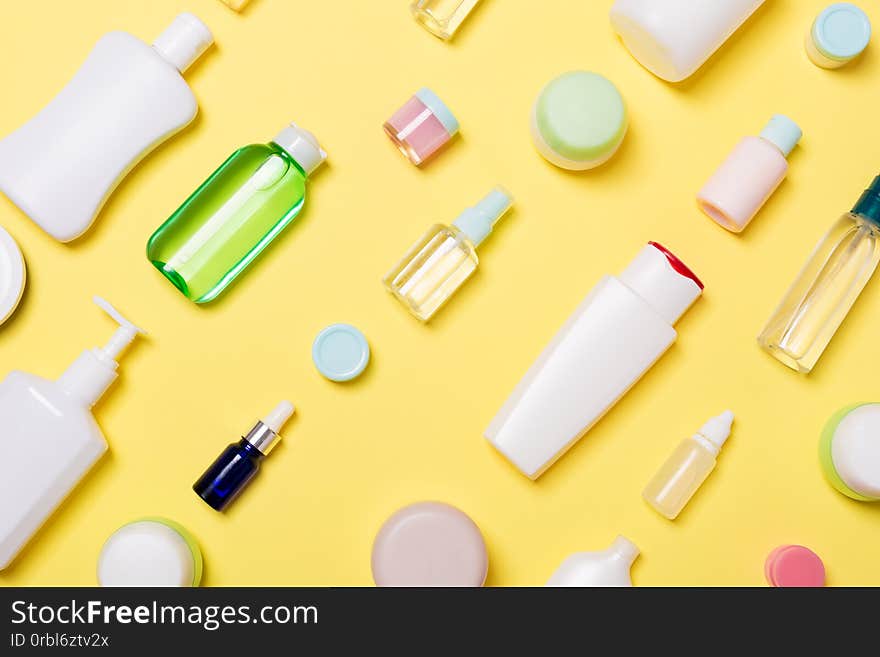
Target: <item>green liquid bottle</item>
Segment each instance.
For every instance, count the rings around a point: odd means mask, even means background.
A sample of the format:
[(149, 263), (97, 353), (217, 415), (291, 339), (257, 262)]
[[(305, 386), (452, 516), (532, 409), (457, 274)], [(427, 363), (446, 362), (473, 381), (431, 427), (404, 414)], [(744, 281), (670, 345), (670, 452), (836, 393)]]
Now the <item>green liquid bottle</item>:
[(206, 303), (216, 298), (300, 212), (305, 202), (307, 178), (327, 157), (312, 134), (291, 124), (270, 143), (246, 146), (237, 151), (207, 179), (151, 237), (146, 248), (149, 261), (188, 298), (197, 303)]

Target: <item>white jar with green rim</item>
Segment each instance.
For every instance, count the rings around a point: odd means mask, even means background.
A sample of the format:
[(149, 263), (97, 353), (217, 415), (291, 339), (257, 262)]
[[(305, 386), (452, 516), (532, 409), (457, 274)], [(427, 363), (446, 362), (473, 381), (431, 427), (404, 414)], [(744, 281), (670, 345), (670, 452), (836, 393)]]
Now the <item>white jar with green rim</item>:
[(830, 483), (841, 493), (855, 500), (870, 502), (880, 501), (880, 403), (866, 403), (843, 408), (832, 416), (824, 427), (820, 442), (820, 461), (824, 472)]
[(544, 87), (533, 108), (531, 119), (531, 131), (536, 148), (543, 157), (553, 164), (564, 169), (580, 171), (594, 168), (608, 161), (618, 150), (626, 134), (628, 123), (624, 100), (614, 84), (602, 75), (585, 71), (574, 71), (559, 76)]

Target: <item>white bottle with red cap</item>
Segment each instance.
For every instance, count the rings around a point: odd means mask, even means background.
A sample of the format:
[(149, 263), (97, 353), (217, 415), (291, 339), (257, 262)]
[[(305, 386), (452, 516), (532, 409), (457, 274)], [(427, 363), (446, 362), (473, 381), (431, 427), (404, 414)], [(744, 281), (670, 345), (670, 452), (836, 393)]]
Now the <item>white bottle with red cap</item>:
[(32, 119), (0, 142), (0, 190), (48, 234), (62, 242), (72, 241), (88, 230), (107, 199), (126, 175), (150, 152), (191, 122), (199, 111), (197, 101), (182, 75), (214, 41), (210, 30), (194, 15), (185, 13), (178, 16), (151, 46), (132, 35), (121, 31), (111, 32), (100, 39), (78, 72), (48, 105)]
[(92, 408), (117, 378), (118, 356), (143, 331), (126, 319), (105, 300), (95, 296), (94, 301), (120, 325), (105, 347), (85, 350), (56, 380), (49, 380), (23, 371), (11, 371), (0, 384), (0, 451), (5, 455), (0, 464), (0, 570), (6, 567), (109, 447), (93, 415)]
[(676, 340), (675, 323), (702, 293), (703, 285), (694, 273), (674, 255), (659, 244), (650, 242), (619, 277), (605, 276), (584, 300), (526, 374), (486, 430), (485, 437), (526, 476), (535, 480), (560, 457), (624, 395)]

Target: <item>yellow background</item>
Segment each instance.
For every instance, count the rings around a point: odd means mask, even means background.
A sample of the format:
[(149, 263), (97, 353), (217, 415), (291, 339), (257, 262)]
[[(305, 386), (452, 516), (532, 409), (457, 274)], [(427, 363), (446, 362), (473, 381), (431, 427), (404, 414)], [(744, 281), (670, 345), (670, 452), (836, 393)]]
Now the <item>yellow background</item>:
[[(823, 0), (771, 0), (692, 80), (675, 87), (655, 79), (629, 56), (608, 25), (609, 0), (486, 0), (451, 45), (439, 41), (413, 23), (404, 0), (257, 0), (240, 16), (214, 0), (29, 0), (0, 7), (0, 134), (7, 134), (35, 113), (66, 82), (102, 33), (122, 28), (150, 42), (182, 10), (194, 11), (214, 30), (217, 45), (186, 75), (203, 108), (195, 124), (152, 155), (122, 184), (89, 234), (72, 245), (55, 244), (3, 198), (0, 222), (20, 242), (30, 269), (22, 308), (0, 331), (1, 365), (54, 378), (85, 348), (104, 343), (114, 326), (89, 300), (100, 293), (152, 333), (125, 356), (119, 381), (95, 410), (112, 449), (0, 580), (7, 585), (92, 584), (101, 543), (122, 523), (147, 515), (165, 515), (189, 527), (204, 549), (207, 585), (371, 585), (370, 543), (385, 518), (402, 505), (430, 498), (455, 504), (472, 516), (484, 532), (490, 551), (489, 585), (540, 585), (571, 552), (604, 548), (621, 532), (642, 548), (633, 576), (638, 585), (762, 585), (764, 557), (778, 544), (805, 543), (823, 556), (832, 585), (880, 584), (877, 547), (880, 506), (849, 501), (824, 482), (816, 455), (819, 430), (832, 411), (852, 402), (878, 400), (880, 282), (872, 282), (811, 376), (798, 376), (759, 351), (754, 338), (820, 236), (878, 172), (880, 50), (875, 44), (861, 61), (834, 73), (816, 68), (803, 52), (803, 39)], [(651, 238), (666, 244), (706, 281), (706, 294), (679, 323), (680, 341), (611, 413), (535, 484), (517, 473), (480, 435), (533, 359), (602, 274), (620, 272)], [(225, 296), (210, 308), (191, 305), (145, 261), (148, 235), (239, 145), (267, 141), (291, 119), (314, 131), (330, 154), (329, 165), (314, 176), (308, 210)], [(518, 205), (481, 250), (481, 270), (429, 327), (418, 323), (384, 291), (379, 279), (432, 222), (449, 222), (498, 182), (513, 190)], [(554, 169), (534, 152), (528, 132), (529, 109), (543, 83), (577, 67), (602, 72), (620, 87), (631, 112), (631, 131), (616, 158), (601, 169), (577, 174)], [(792, 156), (790, 177), (743, 236), (730, 235), (697, 212), (693, 194), (739, 139), (758, 130), (776, 112), (787, 113), (804, 127), (805, 139)], [(639, 498), (643, 486), (678, 442), (728, 406), (738, 418), (715, 472), (676, 523), (660, 518)], [(300, 410), (256, 480), (225, 516), (211, 511), (189, 486), (218, 453), (285, 396)], [(462, 137), (423, 171), (406, 163), (383, 134), (381, 123), (423, 84), (448, 101), (462, 123)], [(327, 382), (314, 370), (309, 349), (320, 328), (340, 320), (360, 326), (370, 340), (374, 358), (363, 378), (346, 386)], [(875, 0), (861, 2), (880, 25)]]

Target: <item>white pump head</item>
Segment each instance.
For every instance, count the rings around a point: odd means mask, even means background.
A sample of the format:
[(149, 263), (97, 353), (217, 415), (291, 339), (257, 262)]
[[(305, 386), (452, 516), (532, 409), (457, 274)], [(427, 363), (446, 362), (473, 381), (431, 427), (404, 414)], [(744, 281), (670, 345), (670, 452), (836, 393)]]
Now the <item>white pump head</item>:
[(90, 407), (96, 403), (117, 377), (117, 356), (140, 334), (146, 333), (128, 320), (105, 299), (95, 296), (92, 300), (113, 318), (120, 325), (105, 347), (92, 349), (84, 351), (59, 378), (58, 383), (67, 394)]
[(105, 347), (99, 350), (104, 357), (110, 360), (117, 360), (118, 355), (140, 334), (146, 336), (147, 332), (137, 326), (124, 317), (114, 306), (101, 297), (97, 295), (93, 297), (93, 301), (120, 325)]

